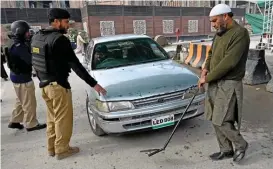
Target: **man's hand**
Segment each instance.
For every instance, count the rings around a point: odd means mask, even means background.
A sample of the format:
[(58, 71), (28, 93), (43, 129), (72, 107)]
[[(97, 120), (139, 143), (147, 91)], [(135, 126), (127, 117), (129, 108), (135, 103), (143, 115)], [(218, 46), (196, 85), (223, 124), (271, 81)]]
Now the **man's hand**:
[(205, 77), (207, 76), (204, 76), (200, 78), (198, 84), (199, 89), (203, 88), (203, 86), (205, 83)]
[(203, 69), (201, 73), (201, 78), (206, 76), (208, 72), (208, 70), (207, 69)]
[(105, 95), (106, 95), (107, 91), (102, 87), (98, 84), (97, 83), (94, 87), (94, 89), (98, 92), (99, 96), (100, 94)]

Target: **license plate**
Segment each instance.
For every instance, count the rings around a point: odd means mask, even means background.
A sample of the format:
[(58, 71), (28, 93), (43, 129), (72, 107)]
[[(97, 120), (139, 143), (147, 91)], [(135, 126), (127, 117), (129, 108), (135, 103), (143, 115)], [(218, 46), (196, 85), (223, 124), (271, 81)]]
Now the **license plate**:
[(152, 129), (157, 129), (169, 126), (174, 125), (174, 115), (168, 115), (166, 116), (158, 117), (154, 119), (152, 119)]

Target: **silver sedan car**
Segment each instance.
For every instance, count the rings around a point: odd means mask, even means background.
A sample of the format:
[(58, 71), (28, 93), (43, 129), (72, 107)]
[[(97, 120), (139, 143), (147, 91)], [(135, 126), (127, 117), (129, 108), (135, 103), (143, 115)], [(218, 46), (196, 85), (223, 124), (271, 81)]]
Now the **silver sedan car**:
[[(91, 128), (94, 134), (100, 136), (111, 133), (122, 133), (146, 129), (157, 129), (173, 125), (179, 120), (190, 99), (198, 88), (197, 85), (199, 78), (192, 72), (185, 67), (171, 59), (163, 48), (152, 39), (145, 35), (134, 35), (127, 34), (123, 35), (118, 35), (94, 38), (89, 43), (86, 50), (85, 62), (85, 66), (93, 78), (108, 91), (106, 96), (99, 95), (93, 88), (86, 86), (87, 97), (86, 102), (87, 113)], [(188, 119), (204, 114), (204, 93), (200, 93), (195, 98), (185, 115), (183, 119)]]

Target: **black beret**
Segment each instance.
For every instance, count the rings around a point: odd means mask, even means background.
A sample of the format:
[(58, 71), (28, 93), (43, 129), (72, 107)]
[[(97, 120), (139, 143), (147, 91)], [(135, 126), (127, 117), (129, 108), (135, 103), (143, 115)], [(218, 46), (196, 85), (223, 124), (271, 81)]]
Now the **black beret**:
[(68, 11), (63, 9), (57, 8), (51, 8), (49, 12), (49, 14), (48, 18), (51, 19), (69, 19), (70, 17), (70, 15)]

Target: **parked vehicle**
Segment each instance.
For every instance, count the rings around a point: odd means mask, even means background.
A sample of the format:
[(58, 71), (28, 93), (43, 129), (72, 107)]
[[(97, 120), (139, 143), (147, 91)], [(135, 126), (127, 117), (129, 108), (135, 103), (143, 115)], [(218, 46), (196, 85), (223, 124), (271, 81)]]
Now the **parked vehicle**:
[[(165, 50), (152, 39), (145, 35), (134, 35), (126, 34), (124, 35), (118, 35), (94, 38), (89, 43), (86, 52), (86, 67), (89, 72), (107, 91), (107, 96), (98, 95), (94, 89), (87, 86), (86, 90), (87, 94), (86, 103), (87, 113), (91, 128), (94, 134), (100, 136), (111, 133), (121, 133), (146, 129), (157, 129), (172, 125), (178, 120), (193, 94), (198, 89), (197, 85), (199, 78), (192, 72), (170, 58)], [(204, 93), (200, 93), (195, 99), (184, 118), (187, 119), (196, 117), (204, 113)]]

